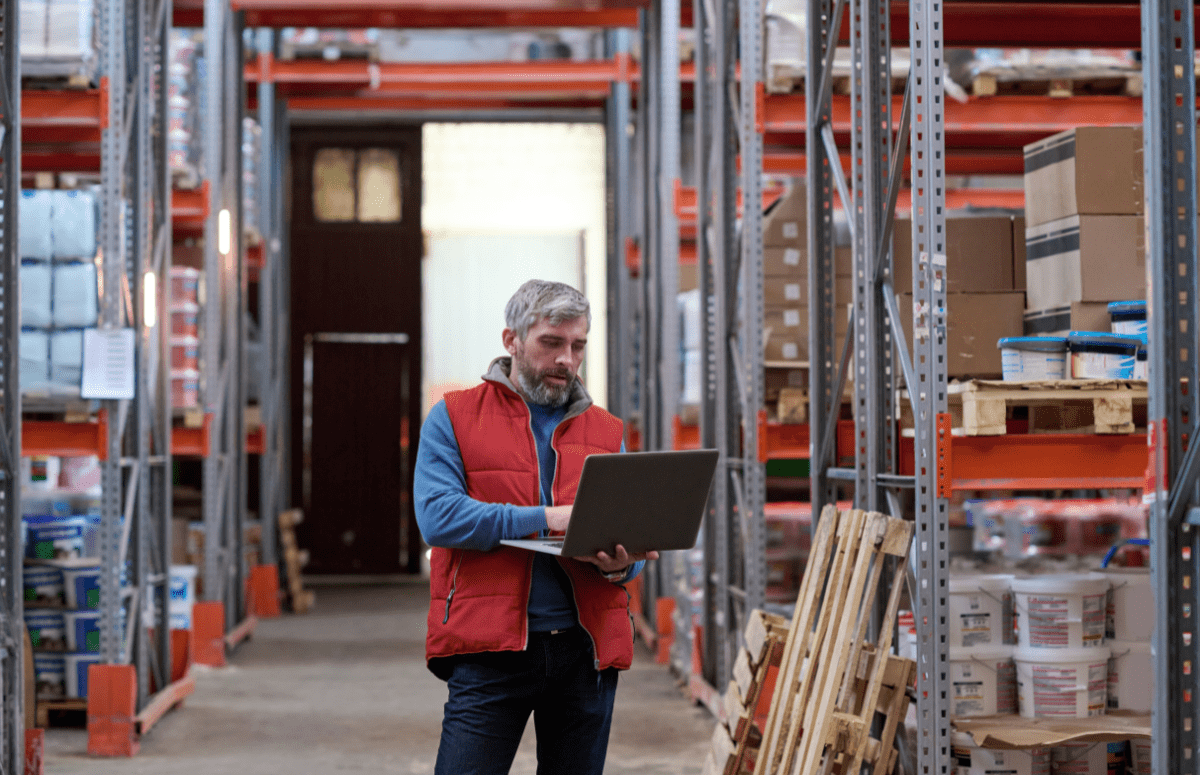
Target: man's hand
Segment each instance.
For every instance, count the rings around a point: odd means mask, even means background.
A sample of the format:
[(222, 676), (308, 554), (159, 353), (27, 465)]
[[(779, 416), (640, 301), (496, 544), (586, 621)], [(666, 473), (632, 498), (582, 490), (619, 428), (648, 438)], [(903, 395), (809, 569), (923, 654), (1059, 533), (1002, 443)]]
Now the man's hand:
[(551, 531), (560, 532), (565, 532), (569, 523), (572, 511), (572, 505), (559, 505), (545, 508), (548, 527)]
[(596, 565), (601, 572), (612, 573), (626, 569), (635, 562), (650, 559), (658, 559), (660, 553), (654, 550), (643, 553), (629, 554), (622, 545), (617, 545), (615, 553), (611, 555), (602, 551), (593, 556), (581, 556), (574, 559)]

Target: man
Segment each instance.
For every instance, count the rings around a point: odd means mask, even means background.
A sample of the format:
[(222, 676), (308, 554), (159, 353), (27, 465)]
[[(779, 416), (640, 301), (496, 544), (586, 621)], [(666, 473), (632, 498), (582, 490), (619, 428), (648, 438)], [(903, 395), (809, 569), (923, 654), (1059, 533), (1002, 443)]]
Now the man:
[(591, 321), (587, 298), (566, 284), (534, 280), (523, 284), (506, 305), (503, 344), (510, 357), (495, 359), (478, 387), (446, 394), (425, 419), (415, 470), (414, 499), (419, 527), (432, 552), (426, 656), (430, 670), (449, 683), (436, 774), (508, 773), (530, 713), (534, 716), (540, 774), (603, 773), (618, 672), (632, 662), (632, 627), (624, 585), (654, 553), (631, 555), (618, 545), (614, 555), (566, 558), (504, 546), (499, 541), (566, 530), (583, 461), (588, 454), (622, 451), (622, 422), (594, 404), (577, 377)]

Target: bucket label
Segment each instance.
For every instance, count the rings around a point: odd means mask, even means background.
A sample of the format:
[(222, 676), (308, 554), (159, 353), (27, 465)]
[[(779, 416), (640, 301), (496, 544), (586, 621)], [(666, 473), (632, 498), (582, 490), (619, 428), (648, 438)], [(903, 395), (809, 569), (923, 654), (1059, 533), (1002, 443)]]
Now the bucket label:
[(995, 714), (1014, 714), (1018, 712), (1018, 707), (1016, 687), (1016, 672), (1014, 662), (1006, 660), (996, 664), (997, 697)]
[(1119, 663), (1119, 659), (1114, 658), (1110, 658), (1108, 665), (1107, 696), (1107, 705), (1108, 709), (1120, 709), (1119, 696), (1119, 686), (1120, 682)]
[(1050, 664), (1032, 663), (1032, 697), (1035, 717), (1044, 716), (1087, 717), (1104, 714), (1106, 705), (1108, 664), (1107, 660), (1094, 664), (1081, 664), (1075, 667), (1061, 667)]
[(1065, 647), (1069, 645), (1069, 628), (1067, 620), (1069, 612), (1069, 602), (1066, 597), (1029, 595), (1028, 600), (1028, 615), (1029, 643), (1038, 646), (1058, 646)]
[(1084, 646), (1098, 646), (1102, 644), (1106, 627), (1107, 592), (1094, 595), (1085, 595), (1082, 599), (1082, 638)]
[(990, 644), (992, 640), (991, 631), (991, 614), (985, 611), (980, 612), (966, 613), (960, 616), (962, 625), (962, 646), (967, 647)]
[(984, 681), (979, 681), (953, 681), (954, 703), (953, 715), (964, 716), (989, 714), (990, 711), (986, 708), (984, 702), (985, 698)]

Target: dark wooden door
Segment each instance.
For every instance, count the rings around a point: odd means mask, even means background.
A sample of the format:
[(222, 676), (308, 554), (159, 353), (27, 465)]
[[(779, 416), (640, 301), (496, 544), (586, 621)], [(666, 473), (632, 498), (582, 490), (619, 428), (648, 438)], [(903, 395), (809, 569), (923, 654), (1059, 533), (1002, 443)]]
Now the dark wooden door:
[[(411, 465), (420, 423), (421, 283), (421, 152), (419, 127), (355, 129), (304, 126), (292, 129), (291, 244), (291, 386), (293, 433), (293, 499), (306, 507), (306, 519), (298, 528), (298, 541), (312, 556), (306, 572), (318, 574), (389, 574), (419, 571), (420, 540), (411, 508)], [(407, 343), (367, 342), (360, 335), (405, 335)]]

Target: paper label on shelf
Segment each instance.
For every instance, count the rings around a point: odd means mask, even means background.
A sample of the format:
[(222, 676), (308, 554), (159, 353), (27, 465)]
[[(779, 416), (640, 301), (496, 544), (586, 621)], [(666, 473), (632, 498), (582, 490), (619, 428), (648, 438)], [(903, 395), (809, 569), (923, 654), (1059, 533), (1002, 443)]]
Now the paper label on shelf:
[(799, 228), (797, 222), (784, 222), (782, 225), (782, 233), (785, 239), (796, 239), (799, 235)]
[(791, 266), (799, 266), (801, 253), (798, 249), (788, 248), (784, 250), (783, 259), (783, 264)]
[(81, 396), (88, 399), (133, 399), (135, 395), (135, 332), (132, 328), (114, 329), (93, 329), (83, 330), (83, 360)]
[(784, 323), (786, 327), (798, 327), (800, 324), (800, 314), (799, 310), (793, 309), (783, 311)]
[(784, 299), (790, 301), (800, 301), (800, 285), (797, 283), (788, 283), (784, 285)]
[(932, 256), (932, 265), (940, 267), (944, 267), (947, 265), (947, 261), (946, 254), (942, 253), (934, 253)]
[(799, 356), (799, 352), (798, 345), (794, 343), (788, 342), (782, 345), (781, 349), (784, 360), (798, 360)]

